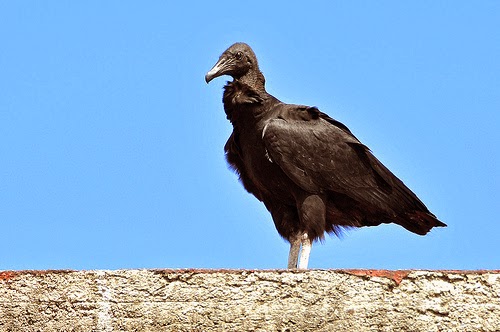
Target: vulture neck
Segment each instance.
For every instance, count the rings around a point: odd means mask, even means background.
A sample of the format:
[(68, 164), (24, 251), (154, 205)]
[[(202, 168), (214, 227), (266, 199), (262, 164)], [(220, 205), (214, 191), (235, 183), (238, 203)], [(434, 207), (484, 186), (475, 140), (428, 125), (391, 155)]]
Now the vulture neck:
[(248, 86), (262, 97), (264, 97), (265, 93), (266, 93), (265, 86), (265, 80), (264, 76), (257, 67), (256, 69), (253, 69), (248, 72), (243, 76), (237, 79), (235, 77), (235, 81), (244, 84)]
[(223, 102), (226, 115), (235, 128), (236, 127), (246, 124), (252, 123), (262, 116), (263, 107), (254, 107), (261, 104), (269, 97), (265, 89), (265, 80), (263, 74), (258, 70), (252, 70), (240, 77), (234, 78), (232, 82), (228, 82), (224, 89)]

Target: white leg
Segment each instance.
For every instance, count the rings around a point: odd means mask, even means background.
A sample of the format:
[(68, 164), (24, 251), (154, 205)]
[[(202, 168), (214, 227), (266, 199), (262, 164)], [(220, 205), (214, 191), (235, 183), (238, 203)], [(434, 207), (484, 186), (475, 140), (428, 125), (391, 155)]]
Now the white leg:
[(304, 233), (301, 238), (301, 242), (302, 248), (301, 246), (300, 256), (298, 264), (298, 269), (307, 269), (310, 254), (312, 247), (312, 243), (307, 234), (308, 233)]
[(298, 237), (290, 241), (290, 248), (288, 260), (288, 269), (293, 269), (297, 268), (297, 265), (299, 254), (301, 242), (300, 237)]

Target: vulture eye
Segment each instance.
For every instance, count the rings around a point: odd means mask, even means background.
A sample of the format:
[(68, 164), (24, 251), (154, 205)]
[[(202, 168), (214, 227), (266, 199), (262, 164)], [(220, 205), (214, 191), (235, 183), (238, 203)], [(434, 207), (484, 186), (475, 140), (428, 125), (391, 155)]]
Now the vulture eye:
[(241, 60), (243, 56), (243, 53), (241, 52), (237, 52), (235, 55), (236, 59)]

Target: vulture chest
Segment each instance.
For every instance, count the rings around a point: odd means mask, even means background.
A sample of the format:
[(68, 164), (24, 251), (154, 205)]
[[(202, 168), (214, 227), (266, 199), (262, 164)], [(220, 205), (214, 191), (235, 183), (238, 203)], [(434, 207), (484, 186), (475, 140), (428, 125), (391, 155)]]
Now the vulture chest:
[(241, 157), (243, 161), (244, 171), (255, 186), (257, 187), (264, 197), (268, 197), (292, 204), (294, 204), (293, 191), (297, 189), (294, 183), (288, 178), (279, 165), (273, 162), (269, 157), (262, 138), (262, 132), (264, 125), (258, 125), (257, 130), (243, 130), (239, 132), (240, 139)]

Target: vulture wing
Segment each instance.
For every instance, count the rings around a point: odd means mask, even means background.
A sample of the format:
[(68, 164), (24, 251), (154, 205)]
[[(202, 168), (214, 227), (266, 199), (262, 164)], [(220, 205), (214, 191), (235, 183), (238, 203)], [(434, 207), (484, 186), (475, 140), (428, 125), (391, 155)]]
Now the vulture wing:
[(372, 154), (343, 124), (329, 117), (315, 108), (290, 105), (290, 107), (276, 118), (269, 121), (265, 126), (263, 133), (263, 139), (270, 160), (278, 164), (291, 180), (307, 192), (316, 193), (323, 193), (334, 192), (346, 195), (358, 202), (368, 209), (388, 217), (394, 217), (403, 213), (417, 210), (428, 213), (427, 207), (395, 176), (379, 161)]

